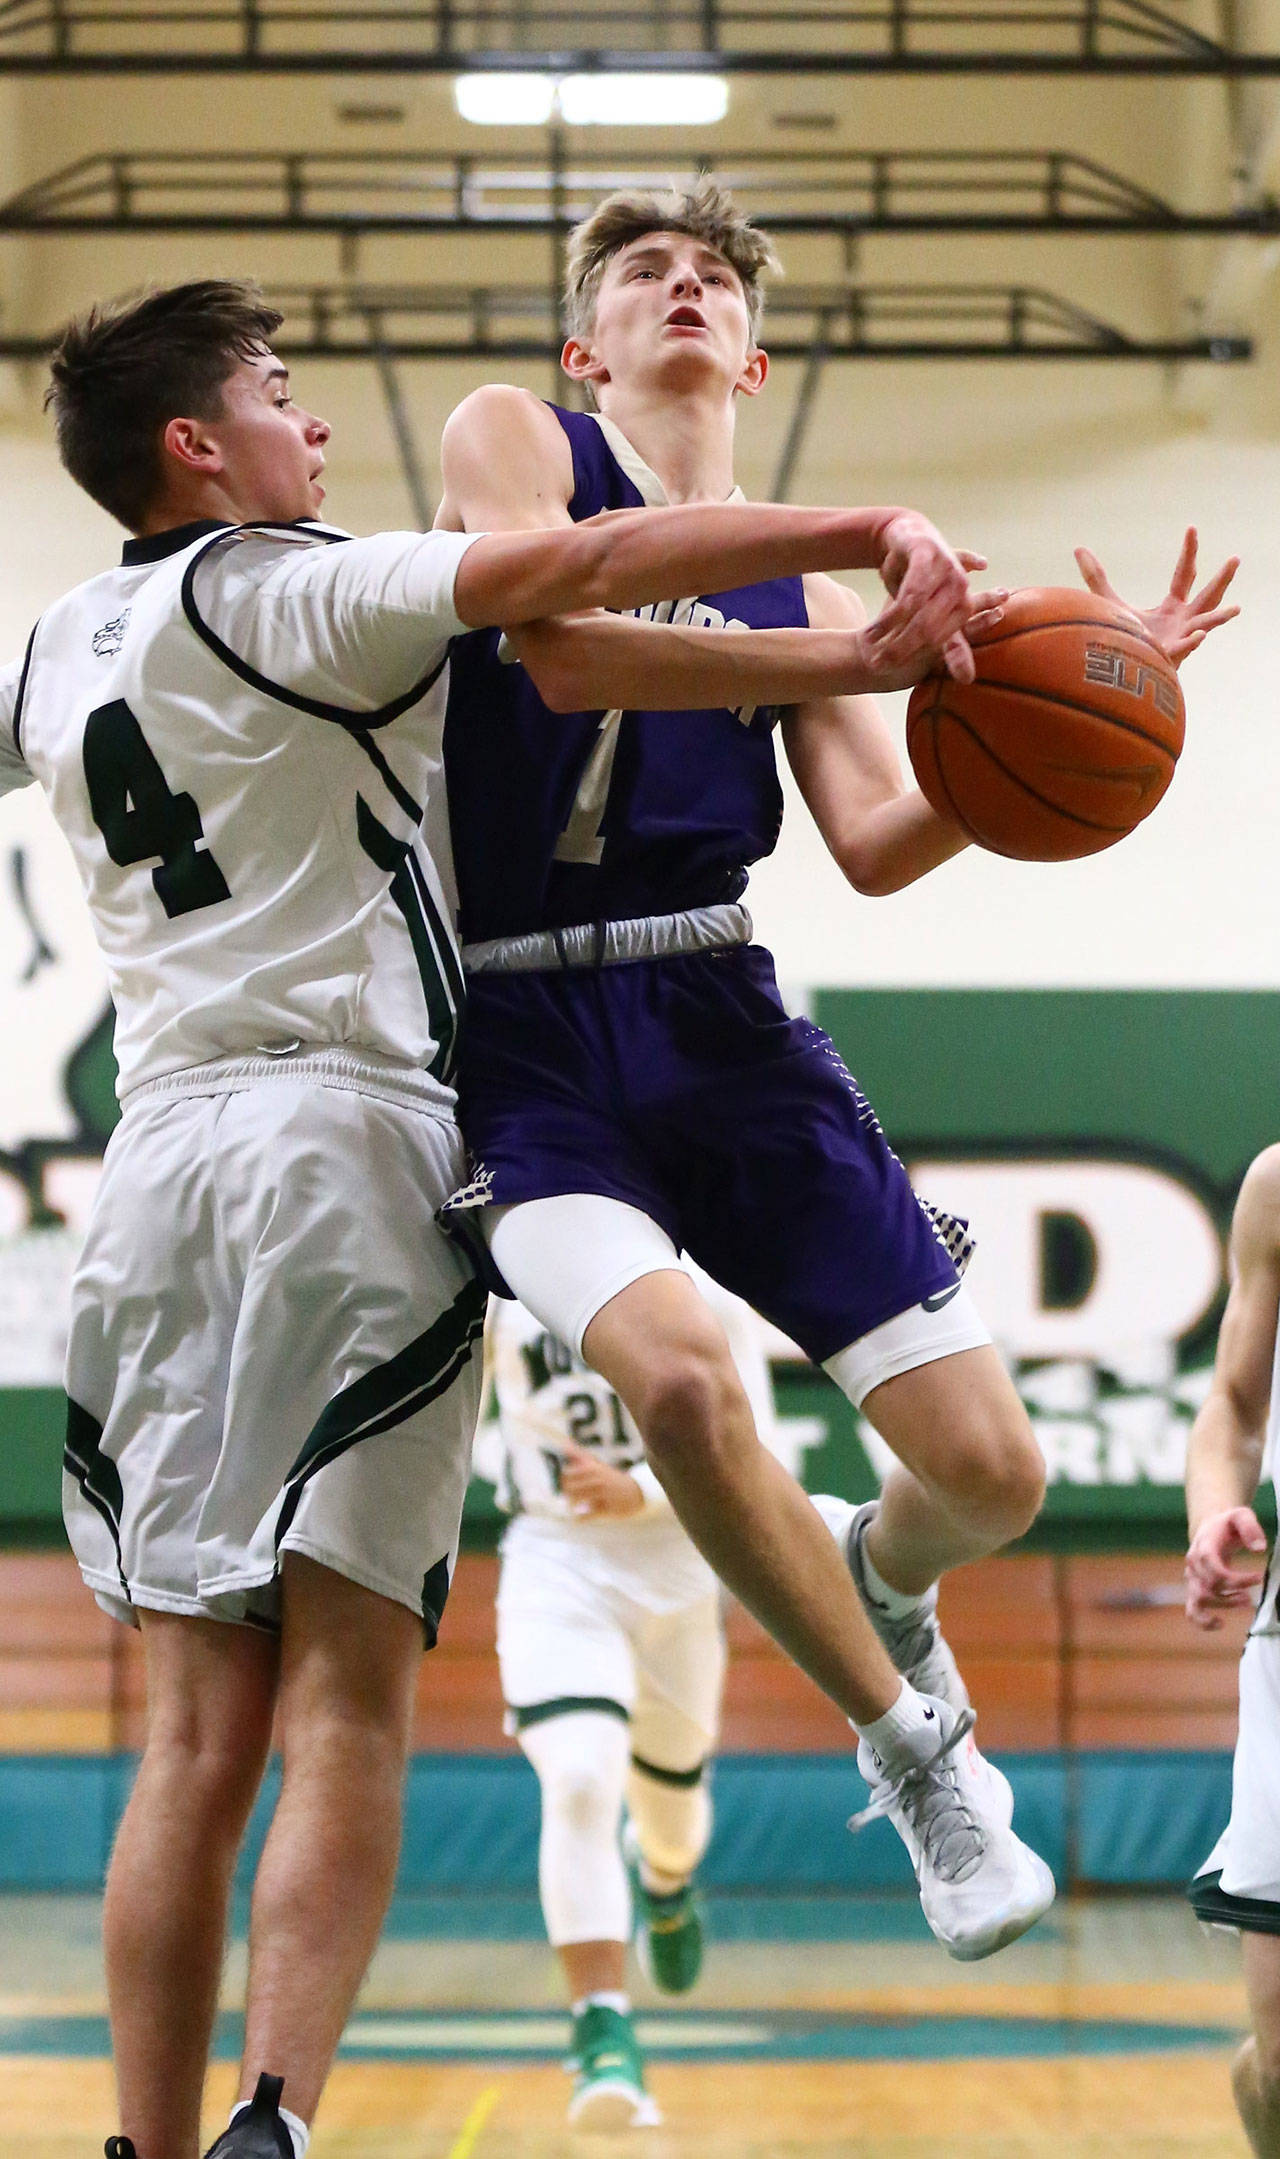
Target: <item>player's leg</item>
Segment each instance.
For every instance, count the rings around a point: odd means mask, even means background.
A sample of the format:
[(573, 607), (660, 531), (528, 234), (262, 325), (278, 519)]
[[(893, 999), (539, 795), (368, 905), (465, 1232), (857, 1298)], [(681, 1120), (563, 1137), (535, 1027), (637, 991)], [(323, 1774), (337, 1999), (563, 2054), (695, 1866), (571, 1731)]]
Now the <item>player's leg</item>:
[(282, 2077), (289, 2111), (310, 2122), (385, 1916), (399, 1849), (403, 1787), (422, 1644), (422, 1615), (294, 1552), (284, 1553), (279, 1723), (283, 1760), (281, 1792), (256, 1874), (253, 1893), (241, 2100), (249, 2099), (261, 2073)]
[(1232, 2085), (1239, 2114), (1257, 2159), (1280, 2159), (1280, 1935), (1245, 1930), (1241, 1938), (1252, 2031), (1232, 2062)]
[(619, 1839), (629, 1751), (629, 1715), (636, 1684), (631, 1651), (614, 1597), (577, 1564), (573, 1529), (524, 1517), (513, 1523), (504, 1537), (498, 1599), (498, 1649), (508, 1730), (514, 1733), (540, 1781), (539, 1889), (546, 1931), (563, 1970), (573, 2021), (571, 2050), (574, 2072), (569, 2118), (577, 2127), (634, 2127), (656, 2119), (630, 2014), (625, 1965), (632, 1905)]
[(905, 1596), (922, 1596), (948, 1568), (993, 1552), (1027, 1531), (1037, 1516), (1044, 1495), (1044, 1465), (1027, 1414), (995, 1349), (979, 1345), (934, 1357), (866, 1388), (865, 1347), (827, 1360), (827, 1369), (854, 1398), (903, 1466), (887, 1478), (874, 1520), (865, 1534), (865, 1552), (882, 1581)]
[[(453, 1127), (404, 1103), (281, 1079), (232, 1098), (225, 1113), (219, 1190), (229, 1238), (244, 1256), (235, 1345), (227, 1389), (224, 1451), (206, 1503), (200, 1548), (202, 1592), (211, 1603), (272, 1600), (280, 1606), (282, 1791), (254, 1884), (242, 2105), (264, 2077), (299, 2124), (309, 2123), (380, 1924), (394, 1876), (418, 1659), (436, 1637), (452, 1570), (477, 1408), (484, 1295), (454, 1247), (433, 1227), (432, 1213), (459, 1175), (461, 1150)], [(256, 2116), (239, 2116), (216, 2148), (220, 2159), (257, 2159), (263, 2135), (281, 2142), (274, 2098)]]
[(490, 1231), (494, 1260), (509, 1286), (548, 1326), (575, 1345), (612, 1386), (637, 1421), (650, 1459), (682, 1524), (719, 1576), (818, 1685), (859, 1725), (878, 1720), (893, 1710), (901, 1691), (899, 1680), (876, 1638), (839, 1554), (801, 1489), (761, 1443), (723, 1331), (678, 1261), (668, 1237), (636, 1209), (591, 1194), (526, 1202), (500, 1211)]
[(637, 1947), (650, 1980), (669, 1993), (687, 1992), (700, 1973), (703, 1951), (702, 1921), (692, 1882), (710, 1839), (712, 1818), (709, 1771), (718, 1733), (721, 1698), (727, 1659), (718, 1593), (695, 1604), (646, 1618), (637, 1636), (639, 1682), (633, 1715), (627, 1795), (628, 1817), (627, 1844), (636, 1874)]
[(68, 1415), (64, 1507), (68, 1533), (86, 1579), (104, 1608), (143, 1627), (148, 1736), (111, 1861), (104, 1914), (108, 1996), (124, 2132), (145, 2159), (195, 2159), (206, 2054), (214, 2013), (233, 1861), (266, 1757), (279, 1656), (273, 1634), (211, 1618), (199, 1591), (200, 1526), (222, 1451), (224, 1394), (235, 1324), (235, 1270), (219, 1230), (215, 1167), (220, 1099), (158, 1096), (131, 1105), (111, 1138), (74, 1285), (67, 1362)]
[(278, 1659), (275, 1638), (251, 1628), (148, 1611), (141, 1613), (147, 1688), (147, 1730), (143, 1755), (114, 1846), (103, 1905), (103, 1939), (121, 2127), (145, 2159), (192, 2159), (197, 2149), (202, 2094), (224, 1952), (228, 1902), (236, 1855), (261, 1780), (270, 1738)]

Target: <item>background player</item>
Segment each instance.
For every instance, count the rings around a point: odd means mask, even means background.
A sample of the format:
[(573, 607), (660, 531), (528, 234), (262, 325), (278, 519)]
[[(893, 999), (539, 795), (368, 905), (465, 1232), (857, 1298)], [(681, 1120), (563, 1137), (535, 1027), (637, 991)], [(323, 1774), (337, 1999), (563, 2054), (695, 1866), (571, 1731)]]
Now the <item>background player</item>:
[[(574, 2086), (568, 2120), (579, 2127), (643, 2126), (657, 2120), (631, 2018), (624, 1967), (632, 1904), (618, 1835), (624, 1800), (635, 1872), (641, 1958), (652, 1980), (666, 1991), (683, 1992), (696, 1981), (702, 1960), (702, 1928), (691, 1880), (711, 1834), (708, 1770), (716, 1742), (726, 1657), (719, 1584), (675, 1520), (631, 1418), (606, 1383), (518, 1303), (494, 1298), (487, 1332), (496, 1417), (477, 1434), (476, 1467), (495, 1483), (499, 1505), (513, 1517), (503, 1537), (498, 1604), (498, 1649), (508, 1722), (540, 1779), (539, 1887), (548, 1935), (561, 1960), (573, 2011)], [(704, 1292), (723, 1325), (761, 1436), (771, 1442), (776, 1422), (761, 1324), (744, 1304), (703, 1279)]]
[[(850, 1693), (840, 1645), (855, 1638), (858, 1598), (800, 1491), (759, 1445), (723, 1336), (676, 1263), (681, 1248), (784, 1329), (865, 1409), (904, 1464), (857, 1526), (849, 1558), (878, 1629), (910, 1680), (951, 1697), (940, 1723), (950, 1733), (966, 1697), (932, 1615), (938, 1573), (1019, 1536), (1039, 1509), (1044, 1467), (1021, 1403), (879, 1124), (825, 1035), (786, 1016), (740, 900), (749, 864), (775, 845), (781, 809), (768, 701), (744, 680), (694, 736), (654, 704), (641, 656), (655, 628), (612, 620), (536, 629), (513, 649), (559, 669), (556, 704), (584, 710), (548, 753), (539, 699), (487, 638), (467, 639), (455, 655), (446, 748), (472, 1006), (461, 1082), (464, 1126), (478, 1174), (454, 1214), (478, 1213), (499, 1273), (552, 1332), (581, 1350), (628, 1404), (681, 1521), (728, 1585), (850, 1716), (868, 1719)], [(755, 338), (771, 247), (709, 179), (683, 198), (611, 197), (577, 230), (570, 249), (565, 370), (598, 404), (598, 415), (557, 411), (518, 389), (488, 388), (465, 401), (444, 432), (442, 524), (561, 526), (605, 508), (731, 498), (736, 399), (763, 389), (768, 363)], [(930, 1922), (957, 1955), (983, 1955), (1026, 1929), (1053, 1895), (1047, 1869), (1009, 1831), (1007, 1795), (971, 1748), (922, 1775), (936, 1714), (907, 1694), (883, 1697), (859, 1758), (913, 1853)], [(964, 838), (904, 787), (884, 723), (865, 699), (796, 700), (781, 727), (792, 769), (837, 862), (862, 892), (894, 891), (957, 853)], [(863, 619), (857, 599), (827, 579), (765, 581), (681, 602), (686, 624), (851, 627)], [(1225, 577), (1193, 603), (1179, 593), (1146, 620), (1187, 649), (1213, 624)], [(613, 710), (593, 712), (604, 680)]]
[[(911, 644), (917, 612), (949, 641), (969, 614), (962, 567), (922, 521), (892, 540), (884, 514), (716, 512), (466, 543), (441, 535), (348, 536), (315, 526), (328, 426), (296, 405), (268, 340), (281, 319), (246, 287), (200, 282), (92, 315), (66, 332), (55, 358), (53, 399), (64, 464), (132, 534), (121, 567), (76, 589), (37, 623), (22, 663), (0, 675), (0, 789), (41, 780), (80, 868), (116, 1004), (122, 1119), (110, 1144), (72, 1299), (66, 1521), (85, 1577), (108, 1609), (141, 1624), (147, 1665), (148, 1742), (112, 1858), (103, 1924), (122, 2127), (114, 2159), (194, 2159), (233, 1864), (278, 1713), (284, 1748), (283, 1787), (254, 1884), (242, 2102), (218, 2149), (227, 2159), (299, 2154), (393, 1881), (417, 1660), (446, 1596), (471, 1437), (482, 1296), (456, 1252), (424, 1222), (460, 1174), (452, 1086), (459, 986), (438, 775), (448, 638), (467, 624), (519, 619), (585, 601), (632, 605), (690, 567), (749, 562), (760, 542), (877, 560), (905, 543), (902, 586), (924, 583), (924, 609), (892, 603), (882, 651)], [(842, 664), (861, 672), (876, 640), (847, 643)]]
[(1188, 1891), (1201, 1919), (1239, 1929), (1253, 2033), (1235, 2057), (1232, 2075), (1236, 2102), (1253, 2150), (1263, 2159), (1280, 2159), (1280, 1619), (1276, 1568), (1263, 1568), (1268, 1540), (1252, 1504), (1266, 1462), (1274, 1464), (1280, 1413), (1276, 1342), (1280, 1312), (1280, 1146), (1272, 1146), (1251, 1164), (1237, 1201), (1231, 1235), (1232, 1282), (1219, 1339), (1211, 1391), (1194, 1424), (1188, 1447), (1187, 1497), (1190, 1540), (1186, 1565), (1188, 1617), (1201, 1628), (1220, 1629), (1223, 1614), (1259, 1601), (1240, 1665), (1240, 1719), (1229, 1826)]

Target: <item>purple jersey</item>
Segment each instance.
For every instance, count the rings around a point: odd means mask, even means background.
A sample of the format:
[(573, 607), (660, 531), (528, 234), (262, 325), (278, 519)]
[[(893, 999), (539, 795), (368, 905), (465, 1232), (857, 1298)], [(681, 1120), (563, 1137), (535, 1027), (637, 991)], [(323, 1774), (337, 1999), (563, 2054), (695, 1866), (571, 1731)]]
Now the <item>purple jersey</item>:
[[(593, 921), (649, 916), (736, 899), (746, 886), (748, 866), (775, 846), (783, 810), (773, 740), (776, 709), (552, 714), (521, 667), (499, 659), (499, 632), (485, 629), (460, 638), (452, 647), (445, 753), (463, 940), (473, 942)], [(575, 485), (569, 513), (576, 522), (605, 509), (634, 508), (664, 498), (622, 436), (595, 417), (552, 407), (571, 444)], [(785, 578), (638, 611), (647, 616), (711, 627), (775, 628), (808, 625), (801, 579)]]

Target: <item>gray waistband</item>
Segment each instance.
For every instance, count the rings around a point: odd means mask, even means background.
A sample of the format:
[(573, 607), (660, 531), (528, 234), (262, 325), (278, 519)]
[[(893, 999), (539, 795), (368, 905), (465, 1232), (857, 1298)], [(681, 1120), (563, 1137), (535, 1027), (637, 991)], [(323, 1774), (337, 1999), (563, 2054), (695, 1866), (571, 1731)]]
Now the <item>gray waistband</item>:
[(158, 1096), (230, 1093), (281, 1080), (369, 1094), (451, 1119), (456, 1096), (427, 1072), (365, 1048), (355, 1050), (342, 1045), (300, 1044), (221, 1058), (142, 1081), (121, 1096), (121, 1111)]
[(593, 923), (464, 945), (461, 952), (464, 969), (468, 973), (536, 971), (604, 966), (738, 945), (750, 941), (753, 931), (750, 914), (742, 903), (730, 903), (666, 915)]

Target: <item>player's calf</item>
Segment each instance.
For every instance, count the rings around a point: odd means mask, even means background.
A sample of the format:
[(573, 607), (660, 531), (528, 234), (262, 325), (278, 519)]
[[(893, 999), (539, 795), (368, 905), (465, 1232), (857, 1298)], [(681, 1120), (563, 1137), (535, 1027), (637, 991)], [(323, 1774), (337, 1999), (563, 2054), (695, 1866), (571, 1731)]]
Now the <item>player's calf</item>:
[(1232, 2062), (1232, 2086), (1238, 2112), (1256, 2159), (1280, 2159), (1280, 2075), (1274, 2062), (1264, 2067), (1257, 2040), (1252, 2035), (1241, 2046)]

